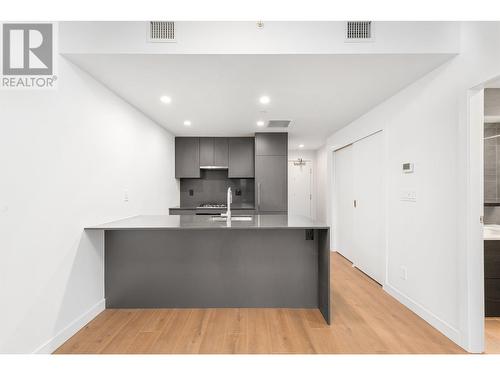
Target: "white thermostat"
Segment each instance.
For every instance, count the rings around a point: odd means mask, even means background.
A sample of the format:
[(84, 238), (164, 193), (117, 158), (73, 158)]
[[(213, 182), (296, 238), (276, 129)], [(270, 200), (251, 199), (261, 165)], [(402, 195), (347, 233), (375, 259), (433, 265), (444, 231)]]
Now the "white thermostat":
[(414, 169), (414, 164), (412, 163), (403, 163), (402, 165), (402, 169), (403, 173), (413, 173)]

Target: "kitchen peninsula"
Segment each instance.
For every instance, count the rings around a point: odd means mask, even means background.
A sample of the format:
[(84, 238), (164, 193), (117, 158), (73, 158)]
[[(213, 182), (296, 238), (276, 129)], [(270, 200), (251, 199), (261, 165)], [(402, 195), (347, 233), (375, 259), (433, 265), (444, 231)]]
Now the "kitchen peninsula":
[(330, 270), (329, 229), (327, 225), (303, 217), (290, 215), (249, 215), (247, 221), (227, 220), (205, 215), (163, 215), (159, 216), (138, 216), (86, 228), (86, 230), (103, 230), (105, 234), (105, 288), (106, 308), (197, 308), (232, 307), (319, 308), (326, 322), (330, 325), (330, 292), (329, 288)]

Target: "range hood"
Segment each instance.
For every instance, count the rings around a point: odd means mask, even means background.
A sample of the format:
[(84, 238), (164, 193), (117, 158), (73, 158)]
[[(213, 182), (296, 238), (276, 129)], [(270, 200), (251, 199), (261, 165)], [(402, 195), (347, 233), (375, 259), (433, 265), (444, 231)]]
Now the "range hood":
[(217, 170), (223, 170), (228, 169), (228, 166), (220, 166), (206, 165), (202, 165), (204, 166), (200, 166), (200, 169)]

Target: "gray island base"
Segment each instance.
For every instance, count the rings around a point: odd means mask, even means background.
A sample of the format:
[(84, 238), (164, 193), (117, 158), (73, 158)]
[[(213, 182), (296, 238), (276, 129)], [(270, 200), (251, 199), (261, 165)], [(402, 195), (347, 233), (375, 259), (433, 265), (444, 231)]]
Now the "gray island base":
[(115, 308), (319, 308), (326, 322), (330, 325), (330, 267), (329, 230), (327, 226), (304, 218), (284, 215), (254, 215), (249, 222), (214, 222), (210, 216), (183, 215), (177, 216), (139, 216), (88, 228), (85, 230), (105, 230), (105, 289), (106, 307)]

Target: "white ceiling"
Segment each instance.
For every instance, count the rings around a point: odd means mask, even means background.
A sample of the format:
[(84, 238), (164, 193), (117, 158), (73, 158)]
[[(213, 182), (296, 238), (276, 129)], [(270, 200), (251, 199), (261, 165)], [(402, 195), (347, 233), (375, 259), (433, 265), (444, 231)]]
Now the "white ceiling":
[[(124, 99), (175, 135), (204, 135), (227, 136), (250, 135), (262, 129), (256, 126), (256, 120), (288, 119), (293, 121), (288, 129), (290, 148), (295, 149), (302, 142), (306, 149), (316, 149), (324, 143), (327, 136), (346, 125), (451, 57), (446, 54), (390, 55), (129, 55), (83, 54), (79, 55), (66, 55), (69, 59), (106, 85)], [(269, 105), (261, 105), (257, 99), (262, 95), (267, 95), (272, 99)], [(161, 95), (169, 95), (172, 99), (171, 104), (164, 104), (159, 99)], [(183, 125), (185, 119), (192, 122), (191, 128)]]

